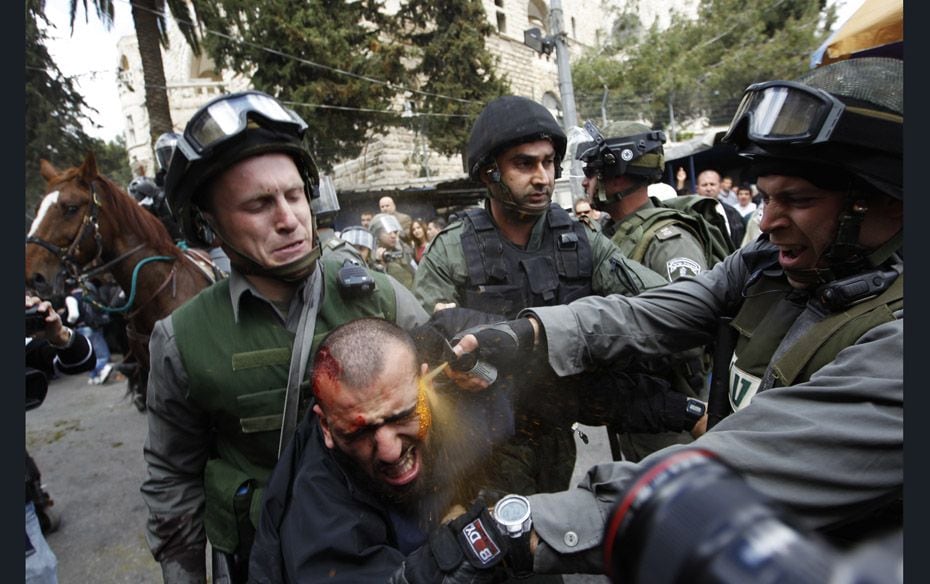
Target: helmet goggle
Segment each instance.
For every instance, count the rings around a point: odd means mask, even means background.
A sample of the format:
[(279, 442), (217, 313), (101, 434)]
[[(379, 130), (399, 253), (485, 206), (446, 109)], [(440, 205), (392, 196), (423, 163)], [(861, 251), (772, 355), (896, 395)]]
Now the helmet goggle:
[(788, 81), (769, 81), (748, 86), (723, 141), (734, 141), (737, 136), (745, 136), (748, 141), (762, 145), (810, 145), (831, 142), (837, 142), (875, 148), (877, 132), (887, 133), (893, 138), (897, 134), (897, 152), (901, 152), (901, 129), (904, 117), (891, 113), (848, 106), (828, 92), (799, 83)]
[(593, 142), (579, 144), (576, 157), (585, 163), (583, 171), (586, 177), (591, 178), (598, 176), (618, 176), (627, 174), (630, 163), (648, 153), (659, 149), (665, 141), (665, 134), (660, 131), (653, 131), (619, 138), (605, 139), (597, 127), (588, 120), (585, 124), (585, 131), (593, 138)]
[(261, 127), (290, 134), (301, 138), (308, 125), (295, 113), (284, 107), (275, 99), (265, 93), (249, 91), (218, 98), (197, 112), (187, 125), (182, 138), (178, 142), (178, 146), (189, 162), (201, 158), (220, 145), (245, 131), (251, 119)]
[(165, 133), (158, 137), (155, 146), (155, 154), (157, 163), (160, 169), (166, 169), (169, 167), (171, 158), (175, 149), (178, 139), (178, 135), (173, 133)]

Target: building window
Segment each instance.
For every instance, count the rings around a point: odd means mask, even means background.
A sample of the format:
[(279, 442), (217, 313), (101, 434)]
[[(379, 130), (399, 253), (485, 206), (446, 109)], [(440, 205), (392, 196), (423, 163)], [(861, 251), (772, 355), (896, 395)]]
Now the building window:
[(506, 15), (502, 12), (497, 12), (496, 14), (497, 28), (499, 33), (506, 33)]
[(495, 0), (495, 6), (501, 8), (503, 8), (504, 4), (504, 1), (502, 0)]
[(126, 119), (126, 127), (127, 141), (127, 145), (134, 145), (136, 142), (136, 136), (132, 116), (127, 114)]
[(546, 35), (548, 35), (548, 9), (545, 2), (542, 0), (529, 0), (527, 8), (528, 21), (531, 27), (538, 27)]
[(216, 72), (216, 67), (214, 62), (204, 51), (198, 56), (192, 56), (190, 70), (190, 79), (205, 79), (218, 82), (222, 81), (222, 77)]
[(576, 23), (575, 17), (571, 17), (571, 22), (572, 38), (577, 40), (577, 36)]

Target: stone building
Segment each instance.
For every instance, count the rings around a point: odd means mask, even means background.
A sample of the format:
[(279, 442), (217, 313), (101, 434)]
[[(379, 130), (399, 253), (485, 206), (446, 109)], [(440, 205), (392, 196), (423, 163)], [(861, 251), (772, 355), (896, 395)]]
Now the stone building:
[[(336, 164), (333, 172), (334, 182), (340, 191), (353, 190), (402, 189), (406, 187), (430, 187), (442, 181), (465, 178), (461, 157), (445, 157), (430, 151), (428, 142), (415, 131), (399, 128), (382, 135), (372, 135), (358, 158)], [(562, 114), (555, 54), (546, 59), (524, 44), (524, 30), (537, 26), (546, 35), (549, 29), (549, 6), (547, 0), (483, 0), (486, 15), (496, 32), (486, 40), (487, 49), (499, 59), (498, 74), (509, 80), (513, 93), (529, 97), (545, 105), (560, 119)], [(172, 19), (168, 18), (168, 33), (172, 48), (163, 54), (169, 101), (176, 130), (180, 132), (197, 107), (221, 93), (249, 88), (249, 80), (225, 71), (217, 71), (208, 56), (194, 56)], [(693, 7), (697, 0), (612, 0), (566, 0), (562, 2), (563, 28), (571, 57), (577, 57), (585, 48), (598, 45), (610, 34), (612, 8), (637, 11), (646, 26), (656, 18), (666, 18), (671, 8)], [(135, 36), (127, 36), (119, 41), (119, 94), (126, 123), (125, 136), (134, 172), (153, 175), (155, 171), (151, 146), (148, 142), (148, 119), (144, 104), (141, 64)], [(396, 10), (401, 0), (386, 0), (385, 11), (392, 12)]]

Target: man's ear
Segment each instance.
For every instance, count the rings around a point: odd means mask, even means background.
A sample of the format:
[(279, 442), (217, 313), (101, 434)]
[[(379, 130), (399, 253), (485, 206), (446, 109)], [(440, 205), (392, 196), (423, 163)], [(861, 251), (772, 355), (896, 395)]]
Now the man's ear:
[(323, 435), (324, 443), (328, 449), (333, 449), (335, 445), (333, 440), (331, 431), (326, 417), (319, 404), (314, 404), (313, 409), (314, 413), (317, 415)]

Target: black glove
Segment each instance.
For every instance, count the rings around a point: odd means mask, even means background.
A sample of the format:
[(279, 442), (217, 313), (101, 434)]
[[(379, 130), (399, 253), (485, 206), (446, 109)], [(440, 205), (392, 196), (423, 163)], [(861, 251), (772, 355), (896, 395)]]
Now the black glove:
[(509, 538), (501, 533), (482, 499), (477, 499), (466, 513), (430, 532), (429, 542), (407, 556), (403, 564), (393, 576), (391, 582), (407, 584), (495, 584), (507, 580), (507, 572), (502, 563), (509, 549)]
[(511, 365), (523, 354), (532, 350), (535, 338), (534, 330), (528, 318), (519, 318), (515, 320), (501, 322), (494, 324), (476, 327), (465, 331), (456, 336), (456, 340), (467, 334), (475, 335), (479, 345), (478, 352), (481, 358), (495, 365), (505, 367)]

